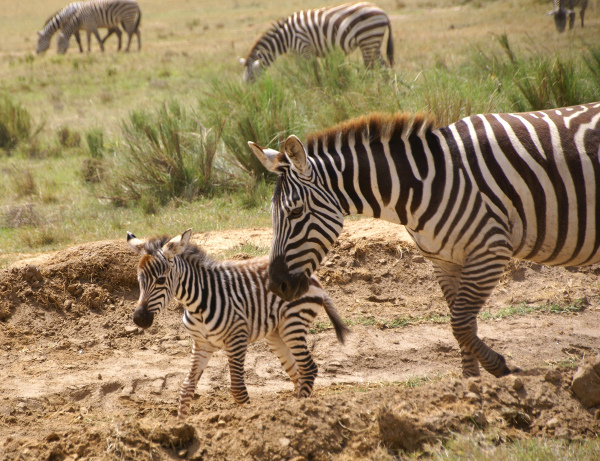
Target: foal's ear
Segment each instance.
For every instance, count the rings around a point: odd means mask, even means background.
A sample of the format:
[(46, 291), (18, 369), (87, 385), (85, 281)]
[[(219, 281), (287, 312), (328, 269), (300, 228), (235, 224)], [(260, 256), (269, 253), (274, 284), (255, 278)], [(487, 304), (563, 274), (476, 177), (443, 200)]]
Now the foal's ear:
[(130, 232), (127, 232), (127, 236), (126, 236), (128, 244), (133, 251), (138, 254), (141, 255), (145, 253), (145, 241), (138, 239), (135, 235)]
[(171, 259), (175, 256), (182, 253), (185, 249), (189, 243), (192, 232), (191, 228), (180, 235), (172, 239), (163, 246), (162, 251), (164, 255), (167, 259)]

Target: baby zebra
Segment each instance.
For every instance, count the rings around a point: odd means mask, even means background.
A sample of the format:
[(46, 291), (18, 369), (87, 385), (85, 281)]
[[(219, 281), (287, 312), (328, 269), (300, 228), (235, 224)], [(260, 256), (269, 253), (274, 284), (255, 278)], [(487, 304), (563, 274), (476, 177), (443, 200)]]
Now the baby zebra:
[(298, 397), (311, 396), (317, 368), (307, 347), (306, 336), (312, 322), (323, 306), (334, 327), (338, 339), (342, 344), (349, 330), (340, 318), (331, 299), (313, 275), (310, 279), (308, 292), (298, 300), (286, 302), (268, 290), (268, 256), (241, 261), (215, 261), (196, 245), (190, 242), (191, 228), (171, 240), (167, 237), (142, 240), (127, 232), (127, 242), (134, 251), (142, 256), (137, 270), (140, 287), (140, 297), (132, 319), (138, 327), (147, 328), (152, 325), (155, 314), (165, 308), (173, 296), (185, 306), (183, 324), (193, 339), (191, 368), (181, 387), (178, 416), (186, 418), (197, 383), (213, 353), (219, 349), (225, 349), (229, 362), (232, 394), (238, 404), (248, 403), (249, 398), (244, 381), (244, 362), (248, 343), (265, 338), (294, 384)]

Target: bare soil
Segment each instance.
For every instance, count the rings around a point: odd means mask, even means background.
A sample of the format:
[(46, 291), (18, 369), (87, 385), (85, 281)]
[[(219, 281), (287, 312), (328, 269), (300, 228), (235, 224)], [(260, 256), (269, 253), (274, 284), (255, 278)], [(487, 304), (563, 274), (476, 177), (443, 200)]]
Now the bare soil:
[[(599, 437), (600, 407), (585, 408), (570, 390), (575, 369), (586, 360), (597, 359), (600, 347), (600, 266), (569, 270), (513, 261), (482, 313), (478, 332), (486, 342), (524, 371), (498, 380), (485, 372), (478, 380), (460, 378), (459, 350), (448, 325), (447, 309), (430, 264), (418, 253), (403, 228), (377, 220), (350, 221), (318, 274), (353, 331), (346, 345), (339, 344), (324, 314), (318, 318), (309, 340), (319, 371), (314, 396), (303, 401), (293, 397), (293, 386), (264, 342), (251, 345), (245, 368), (251, 403), (237, 407), (228, 391), (229, 375), (224, 353), (215, 354), (199, 384), (190, 417), (183, 423), (176, 418), (179, 386), (188, 369), (190, 343), (180, 323), (182, 309), (175, 302), (145, 332), (135, 327), (131, 319), (138, 293), (135, 268), (138, 260), (123, 240), (95, 242), (16, 263), (0, 275), (0, 460), (93, 460), (124, 459), (140, 460), (215, 459), (297, 460), (367, 459), (383, 448), (393, 455), (427, 450), (429, 445), (441, 443), (454, 433), (479, 433), (500, 443), (530, 437), (550, 437), (571, 440)], [(193, 237), (215, 256), (247, 242), (268, 247), (272, 233), (268, 228), (197, 234)], [(520, 305), (524, 315), (506, 310)]]

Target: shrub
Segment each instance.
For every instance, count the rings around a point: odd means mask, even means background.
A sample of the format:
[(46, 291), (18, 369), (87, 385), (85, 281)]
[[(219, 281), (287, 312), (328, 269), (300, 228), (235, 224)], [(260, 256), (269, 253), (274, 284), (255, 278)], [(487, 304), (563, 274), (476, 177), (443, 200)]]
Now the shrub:
[(0, 148), (9, 150), (15, 147), (19, 142), (26, 141), (31, 137), (31, 121), (29, 113), (26, 109), (14, 102), (7, 96), (5, 95), (0, 97)]
[[(218, 185), (222, 185), (222, 176), (215, 171), (215, 157), (219, 148), (220, 130), (206, 129), (200, 122), (195, 112), (187, 110), (176, 102), (164, 105), (154, 113), (140, 111), (131, 113), (128, 121), (124, 122), (122, 126), (125, 142), (115, 153), (111, 175), (106, 175), (110, 180), (104, 187), (107, 197), (121, 204), (132, 201), (149, 204), (153, 203), (164, 204), (173, 199), (181, 199), (190, 200), (200, 195), (213, 191)], [(147, 205), (144, 209), (153, 210), (155, 205)]]
[(67, 148), (75, 148), (80, 146), (81, 140), (81, 135), (77, 132), (72, 132), (67, 126), (63, 126), (57, 131), (57, 135), (59, 143), (62, 147)]

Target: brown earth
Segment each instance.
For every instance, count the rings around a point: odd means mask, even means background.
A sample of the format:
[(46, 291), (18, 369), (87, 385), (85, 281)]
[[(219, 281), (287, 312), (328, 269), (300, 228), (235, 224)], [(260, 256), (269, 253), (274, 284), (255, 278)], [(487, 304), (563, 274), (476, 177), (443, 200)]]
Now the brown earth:
[[(188, 367), (190, 344), (180, 324), (182, 309), (175, 303), (145, 331), (138, 330), (130, 320), (138, 294), (135, 270), (137, 258), (122, 241), (95, 242), (18, 263), (0, 273), (0, 459), (6, 460), (37, 459), (55, 460), (280, 459), (369, 459), (385, 453), (424, 452), (456, 433), (477, 434), (498, 443), (532, 437), (551, 437), (569, 440), (598, 437), (600, 430), (600, 406), (585, 408), (572, 392), (571, 381), (578, 366), (587, 360), (597, 360), (600, 347), (600, 266), (569, 270), (513, 261), (478, 321), (481, 338), (525, 371), (499, 380), (486, 373), (479, 379), (461, 379), (459, 352), (448, 323), (447, 310), (429, 262), (418, 254), (403, 228), (377, 220), (349, 221), (319, 275), (342, 315), (353, 327), (347, 345), (338, 344), (325, 316), (319, 317), (309, 341), (319, 370), (314, 397), (300, 401), (292, 395), (293, 386), (264, 342), (251, 345), (246, 365), (251, 404), (237, 407), (228, 391), (229, 377), (224, 353), (215, 354), (200, 382), (189, 419), (184, 423), (176, 419), (178, 388)], [(215, 256), (245, 243), (268, 247), (272, 233), (265, 228), (194, 235)]]

